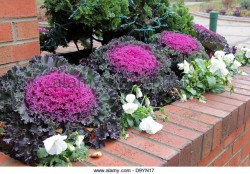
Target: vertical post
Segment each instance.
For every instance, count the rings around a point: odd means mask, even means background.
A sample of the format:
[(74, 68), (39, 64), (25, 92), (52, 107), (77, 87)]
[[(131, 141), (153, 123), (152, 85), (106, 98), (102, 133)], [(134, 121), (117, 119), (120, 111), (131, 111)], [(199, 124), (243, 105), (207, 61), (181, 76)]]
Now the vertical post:
[(217, 28), (218, 14), (218, 12), (212, 11), (210, 13), (210, 22), (209, 29), (213, 31), (214, 32), (216, 32)]

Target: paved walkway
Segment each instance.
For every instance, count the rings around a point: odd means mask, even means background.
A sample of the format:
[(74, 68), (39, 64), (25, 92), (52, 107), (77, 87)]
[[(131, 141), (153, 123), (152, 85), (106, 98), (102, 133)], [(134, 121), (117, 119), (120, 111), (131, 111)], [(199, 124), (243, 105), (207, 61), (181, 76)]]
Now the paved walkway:
[[(218, 20), (217, 33), (221, 34), (223, 36), (227, 39), (229, 44), (232, 46), (234, 45), (240, 47), (246, 46), (250, 48), (250, 23), (238, 22), (234, 21)], [(198, 24), (200, 24), (208, 28), (209, 28), (209, 19), (204, 17), (194, 16), (194, 22)]]

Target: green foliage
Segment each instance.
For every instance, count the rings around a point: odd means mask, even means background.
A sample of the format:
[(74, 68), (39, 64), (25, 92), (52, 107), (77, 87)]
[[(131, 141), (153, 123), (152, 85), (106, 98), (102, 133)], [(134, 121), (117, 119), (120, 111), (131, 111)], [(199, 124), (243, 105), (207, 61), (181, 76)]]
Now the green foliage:
[[(122, 113), (121, 119), (122, 133), (122, 137), (125, 138), (126, 138), (126, 129), (131, 128), (133, 128), (139, 130), (139, 126), (142, 119), (146, 118), (149, 116), (153, 117), (155, 119), (162, 119), (163, 121), (167, 121), (168, 119), (165, 112), (163, 108), (155, 107), (150, 106), (150, 102), (147, 96), (142, 96), (144, 97), (138, 97), (132, 102), (138, 106), (138, 109), (136, 110), (131, 114), (129, 114), (125, 112)], [(127, 103), (125, 96), (126, 95), (122, 93), (120, 98), (121, 102), (123, 105)], [(131, 90), (130, 94), (136, 93), (136, 90), (141, 89), (136, 85), (134, 85)], [(155, 115), (154, 110), (156, 109), (160, 109), (161, 113), (161, 115)]]
[(225, 77), (219, 69), (213, 73), (209, 70), (212, 65), (210, 60), (208, 60), (196, 59), (190, 63), (190, 71), (184, 75), (181, 81), (182, 87), (183, 87), (181, 90), (182, 96), (185, 96), (185, 98), (197, 98), (201, 100), (202, 101), (206, 100), (205, 99), (202, 95), (206, 92), (220, 93), (225, 91), (225, 87), (228, 83), (231, 75), (226, 75)]
[(240, 62), (243, 66), (250, 66), (250, 49), (248, 48), (244, 48), (236, 54), (236, 60)]
[(169, 0), (130, 0), (129, 11), (130, 9), (130, 14), (124, 18), (124, 21), (120, 28), (124, 28), (130, 31), (130, 33), (129, 34), (133, 36), (137, 39), (144, 42), (148, 43), (148, 39), (154, 34), (161, 31), (165, 30), (169, 27), (166, 24), (166, 23), (171, 12), (169, 8), (170, 3)]
[[(128, 0), (45, 0), (43, 8), (46, 8), (46, 14), (49, 19), (49, 24), (56, 29), (52, 29), (49, 38), (51, 38), (48, 44), (57, 45), (61, 45), (66, 46), (68, 42), (72, 41), (76, 42), (80, 39), (86, 48), (92, 48), (92, 43), (94, 38), (97, 39), (105, 37), (107, 32), (114, 33), (117, 28), (121, 25), (122, 19), (123, 16), (129, 14), (128, 5)], [(60, 28), (61, 36), (57, 32)]]
[(180, 1), (172, 5), (172, 6), (170, 9), (171, 13), (172, 12), (166, 21), (167, 29), (167, 30), (177, 32), (193, 35), (194, 33), (194, 31), (193, 24), (194, 26), (193, 17), (189, 12), (188, 8), (184, 6), (184, 0), (180, 0)]
[(242, 7), (246, 9), (250, 10), (250, 0), (244, 0), (240, 3), (241, 7)]
[[(71, 162), (78, 161), (82, 161), (88, 157), (88, 149), (85, 145), (83, 141), (80, 146), (81, 147), (77, 147), (76, 143), (76, 139), (79, 134), (78, 132), (73, 132), (66, 140), (65, 142), (68, 144), (68, 148), (64, 151), (61, 153), (57, 155), (52, 155), (48, 154), (45, 148), (39, 148), (38, 152), (37, 150), (37, 155), (39, 159), (39, 166), (72, 166)], [(71, 145), (71, 150), (70, 148)]]

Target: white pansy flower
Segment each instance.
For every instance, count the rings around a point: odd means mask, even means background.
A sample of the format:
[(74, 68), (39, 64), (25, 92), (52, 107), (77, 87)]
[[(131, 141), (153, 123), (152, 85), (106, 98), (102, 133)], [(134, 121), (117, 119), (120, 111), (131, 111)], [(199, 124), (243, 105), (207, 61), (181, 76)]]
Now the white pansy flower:
[(129, 103), (133, 103), (135, 99), (136, 98), (134, 94), (128, 94), (126, 97), (126, 101)]
[(190, 72), (190, 68), (189, 63), (185, 60), (184, 59), (184, 63), (179, 63), (178, 66), (179, 70), (184, 70), (184, 73), (189, 73)]
[(55, 135), (43, 141), (45, 148), (48, 154), (52, 155), (56, 155), (60, 154), (67, 149), (67, 143), (63, 140), (67, 139), (67, 136)]
[(75, 151), (75, 148), (72, 144), (68, 143), (68, 149), (71, 151)]
[(250, 49), (248, 49), (245, 54), (246, 58), (250, 58)]
[(138, 108), (138, 104), (132, 103), (127, 103), (123, 105), (122, 106), (122, 107), (125, 112), (125, 113), (129, 114), (133, 114)]
[(213, 58), (211, 58), (211, 65), (208, 67), (210, 72), (213, 73), (214, 73), (218, 70), (227, 68), (226, 67), (226, 66), (224, 62), (220, 60)]
[(143, 96), (143, 95), (140, 88), (138, 86), (135, 90), (136, 94), (136, 97), (139, 98)]
[(235, 60), (232, 66), (230, 67), (233, 69), (238, 69), (242, 64), (236, 60)]
[(221, 51), (216, 51), (214, 54), (214, 56), (218, 58), (219, 60), (223, 60), (222, 59), (226, 53), (227, 52)]
[(187, 97), (186, 94), (181, 94), (181, 100), (180, 98), (181, 102), (186, 102), (187, 101)]
[(224, 61), (226, 61), (227, 64), (230, 64), (234, 61), (235, 57), (233, 54), (228, 54), (223, 57)]
[(154, 134), (161, 130), (163, 127), (163, 125), (156, 122), (155, 122), (151, 116), (147, 116), (149, 117), (142, 119), (141, 124), (140, 122), (139, 128), (140, 130), (145, 131), (149, 134)]
[(78, 148), (80, 148), (83, 141), (84, 137), (83, 135), (78, 135), (76, 138), (76, 142), (75, 143)]
[(146, 106), (150, 106), (150, 101), (146, 96), (145, 100), (145, 104)]

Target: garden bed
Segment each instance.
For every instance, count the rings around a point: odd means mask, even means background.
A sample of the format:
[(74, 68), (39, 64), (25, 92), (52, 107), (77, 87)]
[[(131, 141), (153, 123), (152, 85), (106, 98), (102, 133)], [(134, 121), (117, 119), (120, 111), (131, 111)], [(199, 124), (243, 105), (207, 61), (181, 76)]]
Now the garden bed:
[[(161, 166), (220, 166), (224, 165), (229, 166), (250, 166), (250, 143), (249, 139), (250, 135), (250, 82), (249, 84), (250, 76), (243, 76), (237, 75), (232, 83), (236, 86), (235, 94), (230, 94), (228, 91), (220, 94), (206, 94), (207, 103), (201, 103), (196, 100), (190, 100), (184, 103), (180, 102), (176, 102), (165, 107), (170, 117), (169, 122), (165, 123), (161, 122), (164, 126), (163, 130), (154, 135), (150, 135), (133, 130), (128, 130), (129, 138), (126, 140), (111, 141), (107, 142), (105, 147), (101, 150), (103, 156), (97, 159), (89, 158), (84, 162), (79, 162), (72, 164), (75, 166)], [(20, 166), (21, 164), (11, 159), (3, 154), (0, 154), (0, 166)], [(242, 67), (246, 72), (250, 73), (250, 67)], [(90, 150), (91, 154), (96, 150)]]

